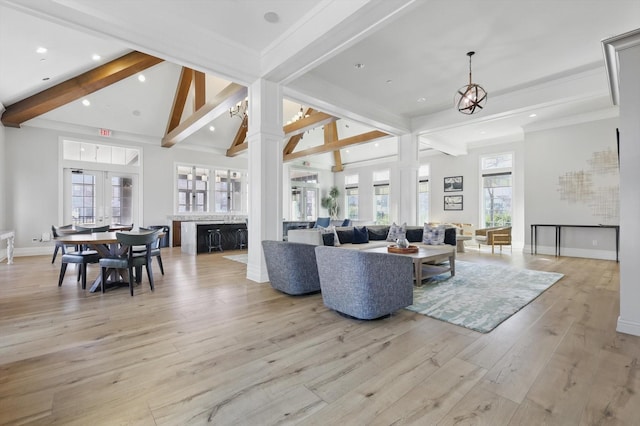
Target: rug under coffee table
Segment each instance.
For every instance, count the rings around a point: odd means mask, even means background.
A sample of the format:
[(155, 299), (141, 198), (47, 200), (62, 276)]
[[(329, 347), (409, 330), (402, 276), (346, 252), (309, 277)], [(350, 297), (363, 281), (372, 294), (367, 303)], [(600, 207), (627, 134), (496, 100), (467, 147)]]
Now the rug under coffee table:
[[(414, 274), (416, 285), (422, 285), (422, 280), (437, 275), (447, 272), (451, 272), (451, 276), (455, 276), (455, 268), (456, 246), (443, 245), (441, 246), (435, 246), (427, 248), (422, 246), (418, 247), (418, 252), (414, 253), (389, 253), (386, 247), (380, 247), (365, 250), (369, 252), (383, 253), (391, 255), (407, 256), (413, 258)], [(441, 263), (448, 261), (448, 265), (441, 265)]]

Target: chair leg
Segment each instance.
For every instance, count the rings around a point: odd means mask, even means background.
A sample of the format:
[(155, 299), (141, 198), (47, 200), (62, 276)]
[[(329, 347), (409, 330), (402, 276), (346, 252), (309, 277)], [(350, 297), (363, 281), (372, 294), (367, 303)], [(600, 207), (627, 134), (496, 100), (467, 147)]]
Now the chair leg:
[(87, 269), (87, 265), (86, 263), (82, 263), (81, 268), (80, 267), (82, 278), (81, 276), (82, 285), (83, 286), (81, 286), (83, 290), (86, 289), (86, 285)]
[(134, 281), (133, 266), (130, 265), (128, 268), (129, 277), (129, 281), (130, 295), (132, 296), (134, 295), (134, 291), (133, 287), (134, 285)]
[(164, 275), (164, 272), (162, 260), (160, 254), (159, 256), (158, 254), (157, 259), (161, 272), (161, 274)]
[(100, 285), (102, 294), (103, 293), (105, 293), (105, 285), (107, 278), (107, 272), (106, 274), (107, 268), (103, 267), (101, 267), (101, 280)]
[(147, 274), (149, 280), (151, 291), (154, 291), (154, 285), (152, 269), (152, 266), (149, 262), (146, 266)]
[(80, 282), (82, 275), (82, 270), (81, 265), (77, 264), (76, 266), (77, 270), (77, 282)]
[(62, 284), (64, 277), (68, 264), (66, 263), (62, 263), (61, 266), (58, 285), (60, 287)]
[(59, 247), (57, 244), (54, 249), (53, 257), (52, 258), (52, 263), (51, 261), (52, 265), (55, 261), (59, 248)]

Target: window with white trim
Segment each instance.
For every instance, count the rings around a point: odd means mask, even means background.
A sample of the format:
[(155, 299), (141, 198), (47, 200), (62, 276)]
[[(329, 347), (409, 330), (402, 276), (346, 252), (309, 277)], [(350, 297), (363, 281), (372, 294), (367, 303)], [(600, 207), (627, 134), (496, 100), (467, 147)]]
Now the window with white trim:
[(389, 179), (390, 173), (388, 169), (387, 170), (377, 171), (373, 172), (374, 210), (374, 219), (376, 224), (387, 225), (390, 223), (390, 190)]
[(482, 227), (507, 226), (512, 226), (512, 203), (513, 191), (512, 184), (513, 162), (513, 153), (503, 153), (481, 157), (482, 204), (481, 209)]
[(359, 198), (359, 175), (355, 174), (356, 175), (345, 175), (345, 203), (347, 210), (346, 217), (351, 220), (358, 220)]
[(417, 202), (418, 214), (418, 224), (429, 223), (429, 198), (430, 184), (429, 182), (430, 168), (428, 164), (419, 166), (418, 179), (418, 198)]

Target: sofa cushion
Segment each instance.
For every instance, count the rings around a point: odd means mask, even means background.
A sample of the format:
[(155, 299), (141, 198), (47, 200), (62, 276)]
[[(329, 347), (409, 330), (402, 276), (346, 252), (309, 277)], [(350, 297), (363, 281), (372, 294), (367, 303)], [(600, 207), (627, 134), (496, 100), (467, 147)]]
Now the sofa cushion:
[(456, 237), (458, 230), (458, 228), (452, 227), (445, 229), (444, 244), (455, 245), (456, 245)]
[(387, 241), (395, 242), (397, 239), (402, 238), (406, 238), (406, 222), (399, 226), (394, 222), (389, 228), (389, 231), (386, 240)]
[(353, 230), (353, 244), (361, 244), (368, 243), (369, 241), (368, 233), (366, 225), (362, 227), (354, 227)]
[(429, 245), (440, 245), (444, 244), (445, 234), (445, 227), (441, 225), (436, 226), (432, 226), (425, 222), (423, 233), (423, 238), (422, 243)]
[(407, 228), (406, 233), (406, 237), (409, 242), (422, 242), (423, 238), (423, 232), (424, 228), (420, 227), (410, 227), (412, 228)]
[(329, 226), (330, 224), (330, 218), (328, 217), (318, 217), (314, 226), (314, 228), (321, 228), (319, 227), (325, 228)]
[(383, 228), (375, 227), (367, 227), (367, 229), (369, 240), (376, 241), (385, 241), (387, 237), (388, 233), (388, 227), (381, 227)]
[(338, 239), (340, 244), (349, 244), (353, 242), (353, 228), (346, 228), (344, 229), (336, 229)]

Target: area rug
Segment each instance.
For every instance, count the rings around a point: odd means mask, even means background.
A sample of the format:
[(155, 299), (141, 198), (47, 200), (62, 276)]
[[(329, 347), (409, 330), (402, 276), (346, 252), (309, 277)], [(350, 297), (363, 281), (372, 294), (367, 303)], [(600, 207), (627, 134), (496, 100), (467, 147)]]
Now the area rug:
[(234, 261), (246, 264), (248, 263), (248, 254), (244, 253), (246, 254), (231, 255), (227, 255), (223, 256), (225, 258)]
[(456, 261), (456, 275), (452, 278), (449, 273), (441, 274), (424, 281), (422, 287), (414, 287), (414, 304), (407, 309), (483, 333), (487, 333), (532, 301), (552, 285), (562, 278), (564, 274), (482, 264), (460, 261)]

